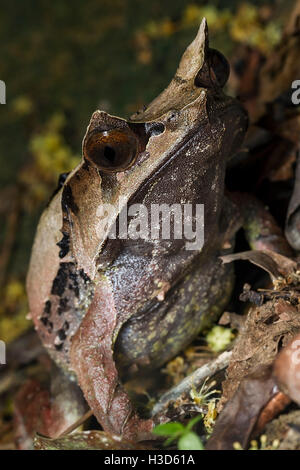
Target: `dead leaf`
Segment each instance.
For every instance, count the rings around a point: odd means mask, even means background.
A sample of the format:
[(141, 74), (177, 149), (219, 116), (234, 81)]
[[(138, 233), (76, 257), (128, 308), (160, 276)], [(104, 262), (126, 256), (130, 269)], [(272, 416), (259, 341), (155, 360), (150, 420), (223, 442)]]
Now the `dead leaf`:
[(51, 439), (37, 434), (34, 440), (34, 446), (35, 450), (140, 450), (151, 449), (150, 444), (144, 445), (122, 439), (118, 436), (113, 435), (100, 431), (83, 431), (85, 432), (70, 434), (70, 435), (55, 439)]
[(294, 335), (300, 331), (300, 323), (299, 308), (282, 299), (269, 301), (260, 307), (252, 307), (249, 311), (245, 321), (243, 329), (241, 330), (234, 347), (230, 363), (227, 370), (227, 377), (223, 385), (223, 393), (219, 408), (231, 399), (245, 377), (254, 372), (259, 365), (263, 366), (268, 366), (272, 364), (278, 353), (278, 349), (283, 346), (287, 345)]
[(274, 395), (274, 390), (275, 382), (272, 376), (272, 372), (271, 367), (259, 367), (254, 373), (244, 379), (240, 384), (237, 390), (231, 400), (227, 402), (217, 421), (213, 432), (206, 446), (206, 450), (232, 450), (235, 443), (239, 443), (245, 449), (247, 448), (251, 435), (261, 410)]
[(283, 276), (286, 277), (296, 269), (297, 265), (294, 261), (288, 258), (270, 250), (252, 250), (248, 251), (239, 253), (226, 255), (221, 257), (222, 263), (227, 263), (238, 260), (247, 260), (263, 269), (268, 272), (273, 282)]
[(289, 397), (281, 392), (278, 392), (267, 404), (260, 414), (254, 429), (253, 434), (254, 436), (260, 435), (268, 423), (282, 411), (289, 405), (291, 401)]
[(14, 420), (17, 445), (19, 449), (32, 449), (33, 437), (37, 431), (46, 436), (55, 436), (60, 434), (83, 415), (86, 409), (86, 405), (79, 387), (65, 376), (58, 369), (54, 368), (51, 375), (47, 380), (41, 381), (33, 379), (29, 380), (21, 387), (16, 396), (14, 402)]

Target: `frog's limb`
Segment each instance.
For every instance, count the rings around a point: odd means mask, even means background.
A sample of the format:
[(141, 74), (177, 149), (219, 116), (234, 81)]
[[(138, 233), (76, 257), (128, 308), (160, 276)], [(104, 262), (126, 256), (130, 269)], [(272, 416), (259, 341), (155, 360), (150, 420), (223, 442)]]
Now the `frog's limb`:
[(120, 383), (118, 373), (113, 356), (113, 337), (116, 325), (117, 314), (114, 303), (111, 286), (106, 278), (102, 277), (97, 283), (93, 300), (86, 315), (73, 339), (70, 354), (71, 367), (75, 372), (86, 399), (94, 414), (105, 431), (119, 435), (132, 440), (138, 440), (151, 439), (151, 430), (153, 426), (152, 420), (140, 420), (127, 394)]
[(235, 203), (239, 206), (242, 219), (242, 223), (245, 233), (246, 238), (250, 246), (254, 250), (271, 250), (286, 256), (291, 256), (292, 252), (291, 248), (284, 236), (283, 232), (273, 217), (265, 206), (258, 200), (254, 197), (248, 194), (234, 193), (232, 196)]

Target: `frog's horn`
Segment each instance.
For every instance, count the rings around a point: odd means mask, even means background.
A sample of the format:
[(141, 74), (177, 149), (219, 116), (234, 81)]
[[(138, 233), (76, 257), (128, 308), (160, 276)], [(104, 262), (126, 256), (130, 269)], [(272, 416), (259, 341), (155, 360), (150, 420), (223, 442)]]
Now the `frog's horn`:
[(156, 119), (172, 109), (177, 110), (181, 109), (187, 104), (199, 96), (200, 91), (195, 85), (195, 79), (198, 73), (203, 66), (207, 57), (208, 47), (208, 31), (206, 19), (204, 18), (201, 23), (196, 37), (184, 52), (175, 75), (167, 88), (155, 99), (154, 99), (144, 111), (138, 112), (131, 117), (131, 121), (140, 122), (150, 121)]
[(197, 35), (191, 44), (188, 46), (183, 55), (180, 62), (175, 76), (187, 81), (194, 81), (196, 75), (203, 65), (205, 60), (205, 56), (208, 49), (208, 31), (207, 22), (205, 18), (203, 18), (198, 31)]

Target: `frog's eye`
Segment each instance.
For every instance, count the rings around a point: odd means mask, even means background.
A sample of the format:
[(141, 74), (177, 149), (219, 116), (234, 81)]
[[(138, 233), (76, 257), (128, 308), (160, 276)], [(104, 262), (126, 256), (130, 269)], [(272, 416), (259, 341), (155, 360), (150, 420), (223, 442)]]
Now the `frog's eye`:
[(134, 162), (138, 153), (138, 141), (135, 135), (130, 131), (123, 129), (114, 129), (116, 130), (100, 131), (96, 131), (89, 136), (84, 144), (84, 157), (93, 163), (102, 171), (111, 173), (123, 171), (129, 168)]
[(214, 49), (209, 49), (207, 62), (204, 65), (199, 71), (195, 78), (195, 86), (200, 87), (206, 88), (223, 87), (227, 81), (229, 76), (230, 71), (230, 67), (225, 57), (218, 51)]
[(229, 77), (230, 69), (229, 63), (228, 62), (224, 56), (218, 51), (214, 49), (210, 49), (210, 68), (211, 76), (212, 80), (217, 82), (218, 85), (222, 88), (226, 83)]

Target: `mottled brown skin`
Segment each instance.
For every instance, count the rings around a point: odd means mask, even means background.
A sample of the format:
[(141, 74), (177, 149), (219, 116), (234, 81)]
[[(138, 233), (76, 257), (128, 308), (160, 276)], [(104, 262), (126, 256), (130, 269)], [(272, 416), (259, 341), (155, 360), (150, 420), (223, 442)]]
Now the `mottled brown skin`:
[[(224, 95), (222, 89), (227, 77), (226, 64), (218, 53), (209, 49), (206, 24), (203, 20), (196, 38), (184, 54), (174, 78), (168, 87), (144, 111), (135, 115), (129, 122), (97, 110), (93, 115), (84, 140), (82, 162), (68, 177), (42, 216), (35, 239), (27, 282), (31, 314), (37, 330), (53, 358), (66, 370), (75, 375), (90, 407), (105, 430), (134, 439), (148, 438), (153, 422), (139, 418), (120, 382), (119, 375), (125, 375), (131, 365), (153, 368), (159, 366), (179, 352), (208, 324), (215, 320), (225, 306), (231, 291), (231, 268), (221, 264), (218, 256), (231, 250), (237, 226), (231, 205), (224, 196), (224, 179), (227, 159), (240, 145), (247, 126), (247, 116), (237, 101)], [(142, 202), (148, 209), (152, 203), (205, 204), (205, 237), (203, 250), (185, 250), (185, 240), (112, 240), (97, 233), (98, 205), (116, 202), (121, 195), (129, 204)], [(116, 209), (108, 225), (106, 235), (120, 215)], [(108, 142), (112, 147), (116, 160), (103, 151)]]

